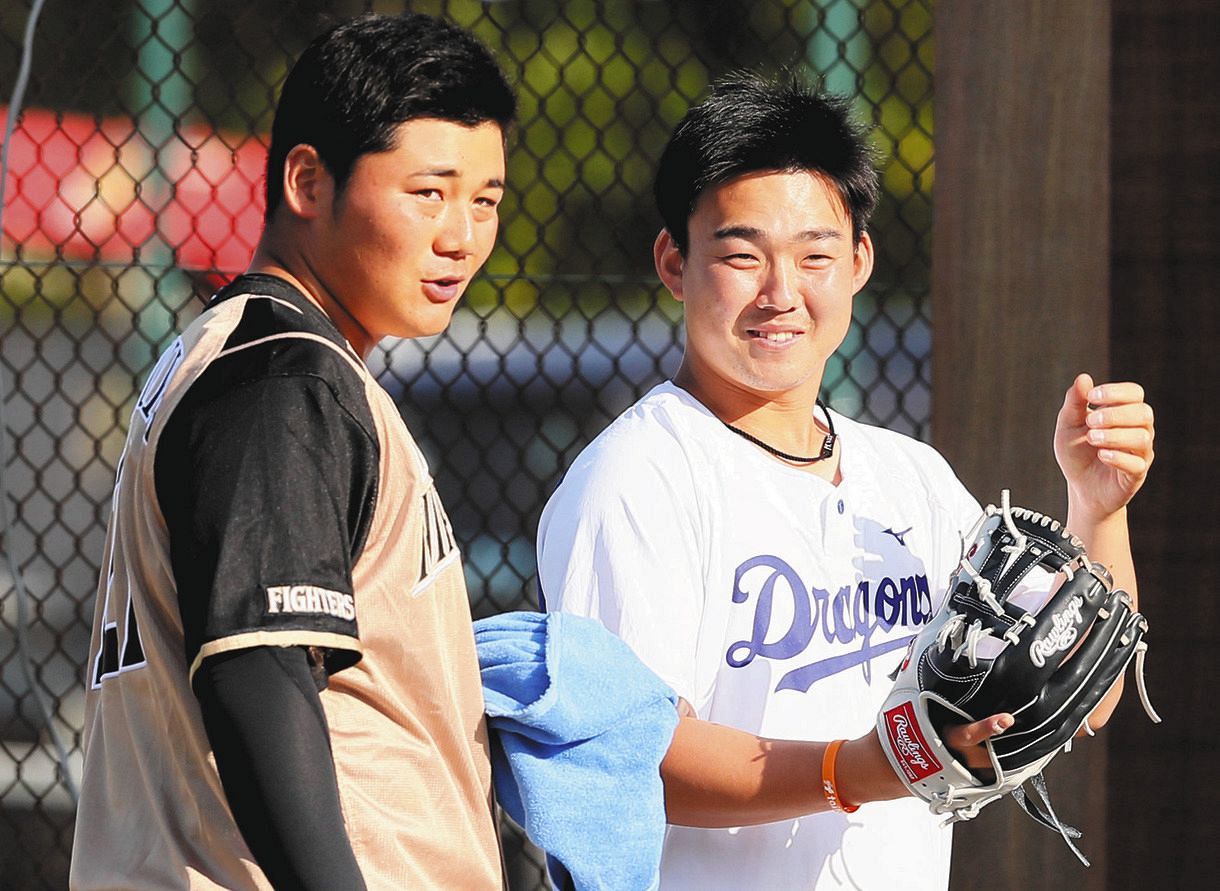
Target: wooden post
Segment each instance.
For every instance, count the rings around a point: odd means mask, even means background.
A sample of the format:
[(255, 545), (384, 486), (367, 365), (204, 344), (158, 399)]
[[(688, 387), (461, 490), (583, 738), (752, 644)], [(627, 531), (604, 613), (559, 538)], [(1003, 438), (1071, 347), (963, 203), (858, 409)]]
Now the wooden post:
[[(1054, 420), (1066, 389), (1080, 370), (1104, 379), (1109, 375), (1110, 171), (1110, 0), (1014, 0), (1004, 3), (938, 0), (935, 12), (936, 65), (933, 290), (933, 440), (981, 502), (998, 501), (1001, 487), (1011, 489), (1013, 503), (1065, 518), (1067, 497), (1051, 448)], [(1011, 801), (999, 802), (956, 830), (952, 888), (1103, 889), (1107, 878), (1106, 743), (1094, 739), (1052, 766), (1047, 777), (1059, 816), (1084, 831), (1080, 845), (1095, 865), (1083, 869), (1059, 838), (1032, 822)]]
[(1220, 5), (1213, 0), (1113, 0), (1112, 137), (1112, 363), (1116, 375), (1140, 379), (1157, 414), (1156, 463), (1131, 509), (1132, 540), (1140, 579), (1141, 607), (1150, 622), (1147, 674), (1151, 696), (1165, 723), (1151, 725), (1133, 697), (1126, 697), (1109, 728), (1109, 870), (1116, 887), (1202, 888), (1211, 885), (1220, 870), (1220, 822), (1214, 797), (1220, 778), (1217, 750), (1220, 718), (1209, 700), (1220, 639), (1220, 464), (1215, 457), (1220, 434)]

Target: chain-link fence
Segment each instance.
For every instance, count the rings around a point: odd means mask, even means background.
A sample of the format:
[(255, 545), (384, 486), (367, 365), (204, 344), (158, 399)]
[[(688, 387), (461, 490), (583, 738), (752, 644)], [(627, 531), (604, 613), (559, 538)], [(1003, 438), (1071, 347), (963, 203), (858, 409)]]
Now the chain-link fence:
[[(674, 370), (681, 353), (680, 310), (654, 280), (650, 246), (659, 223), (650, 198), (651, 173), (668, 132), (713, 77), (732, 68), (790, 65), (820, 74), (832, 90), (858, 97), (859, 114), (876, 124), (886, 195), (872, 227), (880, 250), (872, 283), (856, 304), (856, 324), (825, 379), (832, 404), (846, 413), (925, 437), (929, 418), (930, 340), (927, 307), (930, 226), (932, 53), (930, 0), (501, 0), (409, 3), (470, 27), (497, 51), (519, 90), (522, 122), (513, 140), (499, 246), (447, 333), (426, 342), (386, 343), (370, 360), (428, 455), (463, 549), (476, 616), (534, 604), (533, 536), (544, 499), (580, 448), (628, 403)], [(34, 32), (30, 83), (9, 144), (0, 282), (3, 515), (0, 603), (0, 887), (57, 888), (66, 884), (83, 713), (82, 677), (110, 492), (132, 400), (159, 350), (196, 315), (213, 287), (243, 268), (259, 232), (264, 148), (278, 86), (291, 60), (326, 21), (369, 9), (398, 12), (404, 3), (321, 0), (48, 0)], [(24, 33), (33, 0), (0, 0), (0, 102), (18, 79)], [(540, 859), (511, 827), (505, 838), (515, 889), (541, 887)]]

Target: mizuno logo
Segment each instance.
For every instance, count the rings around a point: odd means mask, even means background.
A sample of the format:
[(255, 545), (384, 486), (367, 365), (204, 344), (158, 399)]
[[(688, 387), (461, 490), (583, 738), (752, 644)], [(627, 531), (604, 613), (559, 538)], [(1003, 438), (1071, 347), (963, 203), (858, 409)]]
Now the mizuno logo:
[(908, 527), (901, 531), (896, 531), (890, 528), (883, 529), (883, 534), (890, 534), (903, 548), (907, 547), (905, 540), (905, 536), (911, 531), (913, 527)]

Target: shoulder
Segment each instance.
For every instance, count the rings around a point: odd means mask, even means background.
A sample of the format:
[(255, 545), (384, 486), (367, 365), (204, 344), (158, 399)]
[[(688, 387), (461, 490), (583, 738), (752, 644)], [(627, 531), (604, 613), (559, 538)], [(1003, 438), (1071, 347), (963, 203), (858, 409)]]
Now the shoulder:
[[(537, 529), (537, 560), (540, 598), (547, 608), (597, 617), (641, 652), (655, 652), (651, 617), (658, 607), (649, 600), (659, 589), (673, 612), (678, 601), (693, 605), (701, 588), (698, 579), (706, 522), (704, 459), (698, 428), (705, 420), (702, 407), (671, 385), (661, 384), (625, 411), (578, 456), (545, 506)], [(675, 673), (661, 673), (674, 685)]]
[(857, 448), (863, 448), (872, 453), (871, 457), (883, 457), (899, 461), (903, 466), (904, 472), (912, 468), (935, 473), (951, 470), (947, 460), (931, 445), (906, 434), (884, 427), (865, 423), (836, 414), (835, 419), (840, 431), (848, 436)]
[(669, 384), (660, 384), (624, 412), (574, 460), (546, 504), (539, 525), (539, 548), (546, 542), (566, 542), (574, 536), (611, 534), (606, 529), (638, 535), (642, 529), (681, 527), (693, 529), (699, 526), (701, 470), (697, 428), (704, 420), (698, 415), (705, 411), (686, 394)]
[(327, 411), (336, 407), (370, 431), (375, 428), (367, 398), (368, 372), (325, 313), (285, 281), (267, 275), (245, 275), (237, 279), (213, 297), (204, 313), (183, 334), (189, 360), (193, 351), (196, 360), (186, 362), (191, 379), (185, 382), (183, 398), (176, 412), (189, 412), (212, 403), (253, 404), (273, 413), (298, 413), (304, 410)]
[(180, 338), (182, 361), (145, 436), (154, 454), (159, 485), (168, 471), (178, 472), (183, 461), (206, 461), (236, 466), (255, 457), (271, 466), (303, 453), (320, 463), (352, 462), (375, 467), (380, 450), (379, 429), (368, 389), (372, 378), (326, 315), (288, 283), (270, 276), (242, 276), (220, 291)]
[(326, 315), (288, 283), (270, 276), (241, 276), (212, 299), (202, 322), (218, 325), (220, 329), (212, 336), (224, 338), (211, 365), (235, 384), (266, 377), (305, 375), (321, 377), (336, 387), (363, 392), (364, 384), (361, 362)]
[(882, 427), (863, 423), (836, 414), (836, 425), (840, 426), (849, 449), (851, 466), (869, 474), (878, 488), (899, 491), (912, 491), (928, 500), (930, 506), (943, 508), (955, 517), (976, 512), (977, 503), (965, 488), (949, 463), (939, 451), (929, 444), (902, 433)]
[(658, 482), (668, 487), (692, 477), (692, 464), (695, 460), (694, 451), (701, 437), (699, 427), (706, 422), (706, 412), (684, 393), (671, 384), (665, 383), (657, 386), (620, 415), (583, 450), (567, 471), (560, 488), (577, 486), (584, 489), (608, 486), (620, 491), (641, 488), (655, 494)]

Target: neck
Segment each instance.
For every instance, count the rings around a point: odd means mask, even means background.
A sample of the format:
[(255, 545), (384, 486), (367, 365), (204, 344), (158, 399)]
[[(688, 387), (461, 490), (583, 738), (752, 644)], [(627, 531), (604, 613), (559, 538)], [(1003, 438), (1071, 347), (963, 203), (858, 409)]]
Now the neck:
[(821, 373), (812, 375), (798, 386), (782, 392), (757, 391), (692, 368), (685, 360), (673, 380), (675, 384), (686, 390), (723, 422), (744, 430), (785, 452), (804, 455), (817, 454), (827, 430), (816, 418), (815, 410), (821, 381)]
[(248, 273), (271, 274), (289, 281), (324, 312), (360, 357), (365, 360), (379, 339), (369, 332), (359, 321), (334, 295), (305, 253), (297, 249), (295, 241), (277, 239), (268, 230), (259, 242), (247, 270)]
[(795, 465), (811, 465), (817, 462), (831, 460), (834, 455), (837, 439), (834, 428), (833, 420), (826, 406), (819, 400), (817, 404), (823, 409), (826, 428), (828, 430), (816, 455), (796, 455), (782, 451), (737, 426), (722, 421), (726, 428), (742, 437), (774, 457)]
[[(816, 408), (822, 375), (820, 370), (797, 387), (780, 393), (752, 391), (704, 372), (695, 372), (685, 357), (682, 365), (673, 379), (674, 383), (688, 392), (724, 423), (767, 445), (759, 447), (774, 456), (776, 460), (823, 478), (836, 485), (841, 481), (839, 447), (835, 446), (829, 459), (821, 459), (823, 445), (830, 430), (819, 418)], [(775, 455), (776, 450), (791, 456), (818, 457), (816, 461), (792, 462)]]

